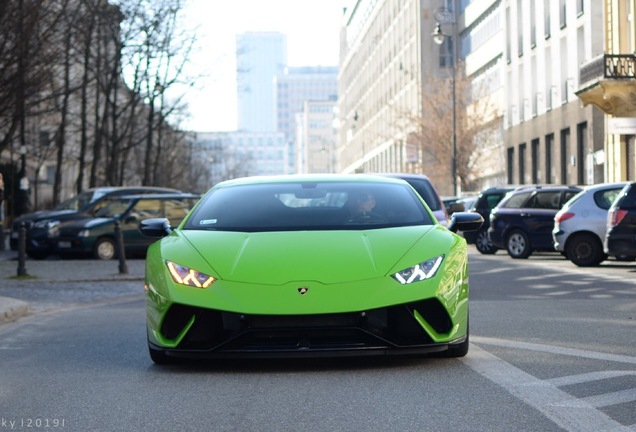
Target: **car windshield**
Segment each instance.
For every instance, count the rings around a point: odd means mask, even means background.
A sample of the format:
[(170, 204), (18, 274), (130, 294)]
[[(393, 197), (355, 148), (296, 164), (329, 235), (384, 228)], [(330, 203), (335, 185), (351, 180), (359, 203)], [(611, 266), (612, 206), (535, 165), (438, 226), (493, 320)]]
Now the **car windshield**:
[(113, 198), (104, 200), (101, 204), (103, 204), (94, 214), (95, 217), (102, 218), (109, 218), (118, 217), (124, 213), (130, 207), (132, 200), (128, 199)]
[(103, 196), (104, 196), (104, 192), (92, 191), (85, 191), (61, 203), (53, 209), (58, 210), (71, 210), (78, 211), (86, 208), (90, 204), (94, 202)]
[(302, 183), (278, 183), (231, 186), (218, 188), (207, 194), (188, 220), (184, 228), (198, 230), (242, 231), (254, 232), (266, 231), (372, 229), (403, 226), (424, 225), (432, 225), (436, 223), (434, 219), (411, 188), (404, 184), (369, 183), (361, 182), (304, 182)]

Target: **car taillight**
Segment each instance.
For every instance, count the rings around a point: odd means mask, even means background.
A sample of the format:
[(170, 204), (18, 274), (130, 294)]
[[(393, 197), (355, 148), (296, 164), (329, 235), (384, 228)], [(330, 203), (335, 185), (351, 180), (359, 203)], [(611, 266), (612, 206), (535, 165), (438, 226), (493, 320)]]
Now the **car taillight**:
[(616, 209), (614, 210), (610, 210), (608, 219), (609, 223), (609, 227), (610, 225), (612, 227), (617, 225), (624, 219), (628, 212), (627, 210)]
[(556, 215), (555, 220), (558, 223), (560, 223), (569, 219), (575, 216), (575, 214), (571, 212), (564, 212)]

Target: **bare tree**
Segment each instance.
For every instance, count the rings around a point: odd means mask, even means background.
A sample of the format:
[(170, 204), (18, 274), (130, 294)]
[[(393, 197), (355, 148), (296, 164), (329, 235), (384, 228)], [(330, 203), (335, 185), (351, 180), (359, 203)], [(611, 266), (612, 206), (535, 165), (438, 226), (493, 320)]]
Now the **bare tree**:
[[(495, 101), (492, 96), (484, 91), (483, 84), (476, 84), (462, 73), (463, 67), (458, 64), (454, 95), (452, 76), (435, 76), (428, 78), (421, 90), (421, 112), (403, 112), (398, 116), (401, 127), (407, 137), (406, 141), (416, 147), (421, 171), (441, 179), (448, 179), (447, 185), (453, 185), (452, 171), (455, 144), (456, 174), (461, 190), (470, 190), (474, 179), (478, 176), (478, 168), (484, 153), (484, 131), (491, 128), (499, 115)], [(454, 193), (449, 187), (442, 187), (444, 193), (450, 195)]]

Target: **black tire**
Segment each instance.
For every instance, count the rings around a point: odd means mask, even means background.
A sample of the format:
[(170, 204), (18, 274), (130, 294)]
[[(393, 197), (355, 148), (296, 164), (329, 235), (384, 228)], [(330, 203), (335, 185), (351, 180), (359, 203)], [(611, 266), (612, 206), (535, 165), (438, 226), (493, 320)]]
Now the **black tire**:
[(477, 233), (475, 240), (475, 246), (478, 251), (482, 254), (491, 255), (489, 254), (494, 254), (497, 252), (498, 248), (489, 241), (487, 229), (480, 229)]
[(506, 246), (509, 256), (515, 259), (526, 259), (531, 255), (532, 251), (529, 238), (527, 234), (523, 230), (515, 229), (507, 236), (506, 241)]
[(607, 257), (603, 250), (603, 246), (599, 239), (595, 235), (588, 233), (581, 233), (575, 235), (567, 241), (566, 248), (566, 255), (568, 259), (578, 266), (583, 267), (587, 267), (596, 266), (603, 262)]
[(94, 246), (93, 251), (93, 257), (97, 259), (104, 260), (110, 260), (116, 258), (116, 247), (114, 239), (107, 237), (102, 238), (98, 239)]

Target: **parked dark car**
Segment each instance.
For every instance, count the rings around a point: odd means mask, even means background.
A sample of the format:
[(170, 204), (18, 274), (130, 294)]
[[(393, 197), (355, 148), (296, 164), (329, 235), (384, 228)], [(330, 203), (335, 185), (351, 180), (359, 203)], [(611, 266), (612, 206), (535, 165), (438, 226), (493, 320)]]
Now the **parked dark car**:
[(55, 240), (50, 237), (50, 233), (55, 230), (58, 225), (63, 222), (91, 217), (104, 206), (104, 200), (114, 196), (137, 194), (178, 193), (177, 189), (140, 186), (130, 187), (101, 187), (89, 189), (61, 203), (53, 209), (39, 211), (23, 215), (13, 221), (10, 242), (11, 250), (18, 250), (19, 231), (23, 223), (26, 230), (26, 254), (33, 259), (43, 259), (53, 253), (55, 248)]
[(153, 240), (142, 235), (138, 229), (140, 221), (153, 218), (167, 218), (173, 227), (179, 225), (201, 196), (185, 193), (171, 194), (135, 195), (114, 197), (104, 200), (104, 205), (91, 217), (66, 222), (59, 224), (55, 234), (56, 249), (62, 258), (77, 257), (91, 257), (104, 260), (112, 259), (117, 256), (116, 249), (115, 225), (118, 221), (123, 238), (125, 253), (129, 256), (143, 256)]
[(447, 227), (450, 221), (450, 219), (445, 206), (439, 194), (431, 181), (427, 176), (422, 174), (400, 173), (390, 173), (388, 174), (380, 174), (389, 177), (398, 178), (404, 180), (412, 186), (426, 203), (441, 224)]
[(476, 249), (483, 254), (494, 254), (499, 249), (491, 243), (488, 237), (488, 229), (490, 225), (489, 220), (492, 209), (504, 198), (507, 193), (516, 189), (516, 186), (506, 186), (502, 187), (492, 187), (485, 189), (480, 192), (476, 201), (471, 208), (466, 210), (474, 211), (478, 213), (483, 217), (484, 221), (481, 228), (477, 231), (467, 232), (463, 233), (468, 244), (475, 244)]
[(631, 261), (636, 260), (636, 182), (631, 182), (623, 188), (611, 206), (608, 213), (607, 228), (606, 236), (604, 240), (604, 249), (607, 254), (615, 256), (619, 260)]
[(534, 186), (528, 188), (524, 188), (508, 193), (505, 197), (491, 212), (488, 233), (489, 240), (496, 248), (506, 249), (511, 258), (527, 258), (535, 251), (555, 251), (552, 236), (555, 215), (568, 200), (582, 190), (579, 186)]

